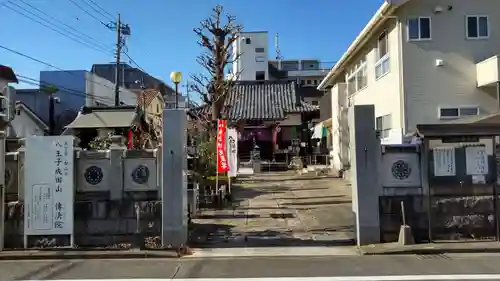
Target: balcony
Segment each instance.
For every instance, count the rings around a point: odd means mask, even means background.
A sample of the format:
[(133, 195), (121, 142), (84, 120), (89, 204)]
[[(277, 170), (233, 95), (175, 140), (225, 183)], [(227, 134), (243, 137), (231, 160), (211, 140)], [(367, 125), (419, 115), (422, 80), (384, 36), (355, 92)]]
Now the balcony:
[(334, 65), (334, 62), (321, 62), (317, 60), (282, 60), (278, 61), (274, 60), (268, 62), (277, 70), (283, 72), (287, 72), (287, 77), (306, 77), (323, 76), (327, 74)]
[(494, 56), (489, 58), (476, 64), (477, 74), (477, 86), (480, 87), (490, 86), (500, 82), (499, 76), (500, 64), (499, 55)]

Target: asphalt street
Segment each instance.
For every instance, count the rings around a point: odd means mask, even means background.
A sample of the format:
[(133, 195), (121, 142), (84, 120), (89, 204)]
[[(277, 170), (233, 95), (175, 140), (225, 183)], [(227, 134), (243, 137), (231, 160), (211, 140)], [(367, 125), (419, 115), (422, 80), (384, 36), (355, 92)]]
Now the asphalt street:
[[(36, 261), (6, 261), (0, 262), (0, 280), (54, 280), (83, 279), (116, 279), (155, 278), (168, 279), (203, 278), (250, 278), (301, 277), (323, 277), (334, 276), (338, 279), (329, 280), (345, 280), (340, 278), (351, 278), (361, 276), (370, 276), (369, 280), (384, 280), (380, 276), (402, 275), (401, 280), (441, 280), (426, 277), (423, 279), (407, 278), (415, 275), (484, 274), (499, 274), (489, 276), (488, 280), (500, 280), (500, 254), (462, 255), (455, 254), (447, 256), (366, 256), (306, 257), (282, 257), (216, 258), (151, 259), (117, 260), (68, 260)], [(478, 275), (469, 279), (461, 278), (454, 278), (446, 280), (458, 279), (463, 280), (479, 280)]]

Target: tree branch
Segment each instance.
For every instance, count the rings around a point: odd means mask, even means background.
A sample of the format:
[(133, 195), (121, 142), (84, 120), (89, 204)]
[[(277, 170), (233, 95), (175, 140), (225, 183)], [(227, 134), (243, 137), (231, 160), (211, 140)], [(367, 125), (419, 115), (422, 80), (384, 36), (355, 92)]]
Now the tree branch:
[(199, 27), (192, 29), (198, 38), (198, 45), (204, 49), (201, 54), (197, 57), (196, 61), (204, 70), (203, 74), (191, 74), (193, 82), (189, 89), (199, 94), (203, 102), (207, 105), (211, 107), (212, 111), (210, 118), (216, 119), (221, 117), (225, 102), (228, 95), (231, 91), (234, 83), (239, 77), (242, 72), (233, 73), (227, 78), (224, 72), (227, 68), (239, 60), (241, 54), (233, 53), (233, 46), (242, 30), (242, 26), (236, 23), (236, 17), (229, 14), (224, 14), (223, 6), (217, 5), (212, 10), (212, 14), (206, 19), (201, 21)]

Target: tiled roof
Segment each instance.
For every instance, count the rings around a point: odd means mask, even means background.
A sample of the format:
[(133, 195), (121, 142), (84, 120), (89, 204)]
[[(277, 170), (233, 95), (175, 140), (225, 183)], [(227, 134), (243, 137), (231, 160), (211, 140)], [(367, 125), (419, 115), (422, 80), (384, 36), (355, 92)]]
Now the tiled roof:
[[(285, 119), (287, 113), (294, 113), (311, 112), (319, 109), (318, 106), (311, 105), (303, 101), (300, 97), (299, 88), (295, 82), (267, 81), (240, 81), (235, 84), (231, 92), (225, 100), (225, 109), (224, 113), (232, 120), (278, 120)], [(192, 113), (197, 114), (209, 113), (210, 108), (206, 107), (194, 109)]]
[(13, 70), (9, 67), (4, 65), (0, 65), (0, 79), (6, 80), (7, 82), (18, 83), (18, 80)]
[(138, 103), (137, 104), (141, 106), (143, 105), (143, 97), (145, 97), (145, 101), (144, 103), (145, 107), (149, 106), (154, 99), (158, 96), (162, 96), (161, 95), (160, 91), (156, 90), (143, 90), (139, 92), (138, 93), (137, 101)]

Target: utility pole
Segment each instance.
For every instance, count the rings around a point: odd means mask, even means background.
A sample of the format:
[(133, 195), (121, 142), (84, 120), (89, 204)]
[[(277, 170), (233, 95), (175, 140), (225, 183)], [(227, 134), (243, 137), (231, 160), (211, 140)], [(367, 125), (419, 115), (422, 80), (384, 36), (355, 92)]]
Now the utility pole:
[(51, 94), (49, 96), (49, 135), (51, 136), (55, 135), (55, 103), (54, 96), (55, 95)]
[(119, 12), (118, 15), (116, 25), (116, 33), (117, 37), (116, 48), (116, 63), (115, 84), (115, 106), (119, 106), (120, 102), (119, 90), (120, 82), (120, 69), (121, 49), (122, 45), (121, 30), (121, 18)]
[(110, 30), (116, 31), (116, 45), (115, 56), (116, 62), (115, 85), (115, 106), (120, 106), (120, 78), (121, 56), (122, 48), (124, 44), (124, 40), (123, 36), (127, 36), (131, 34), (129, 25), (121, 23), (121, 15), (118, 13), (116, 22), (113, 22), (106, 25)]
[(42, 91), (48, 95), (49, 107), (49, 129), (48, 134), (52, 136), (53, 135), (55, 135), (55, 103), (56, 97), (53, 95), (59, 90), (54, 86), (50, 85), (47, 85), (43, 86)]

